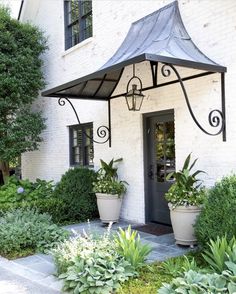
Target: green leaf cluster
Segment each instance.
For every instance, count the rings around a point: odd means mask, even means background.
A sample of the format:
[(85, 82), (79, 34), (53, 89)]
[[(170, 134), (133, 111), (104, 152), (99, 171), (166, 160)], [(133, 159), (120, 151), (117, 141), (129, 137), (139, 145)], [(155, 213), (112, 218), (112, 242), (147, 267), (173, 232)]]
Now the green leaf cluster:
[(125, 230), (124, 230), (120, 227), (119, 230), (117, 234), (114, 238), (116, 245), (118, 253), (122, 256), (136, 269), (140, 268), (145, 265), (145, 261), (148, 255), (151, 251), (152, 250), (150, 246), (150, 245), (141, 243), (140, 237), (136, 230), (131, 230), (131, 226), (130, 226)]
[(34, 210), (27, 209), (29, 210), (16, 209), (5, 213), (0, 218), (0, 255), (7, 255), (18, 252), (19, 254), (23, 251), (27, 249), (31, 249), (35, 251), (45, 252), (45, 250), (50, 249), (56, 246), (60, 242), (64, 240), (68, 237), (68, 232), (60, 228), (52, 222), (51, 217), (47, 214), (41, 214)]
[(231, 261), (233, 261), (232, 260), (236, 262), (236, 241), (235, 237), (228, 241), (226, 237), (217, 237), (216, 241), (211, 240), (208, 244), (209, 249), (204, 249), (206, 250), (202, 253), (203, 257), (210, 266), (215, 272), (220, 273), (224, 270), (226, 270), (226, 262)]
[(59, 244), (57, 248), (52, 250), (53, 255), (59, 276), (64, 282), (64, 290), (73, 293), (96, 293), (107, 294), (111, 293), (121, 285), (119, 284), (137, 275), (135, 269), (122, 253), (117, 250), (117, 244), (111, 237), (109, 231), (98, 237), (97, 237), (92, 234), (88, 234), (80, 235), (73, 239), (68, 240), (61, 244)]
[(0, 216), (2, 216), (5, 212), (20, 208), (24, 210), (31, 209), (38, 210), (40, 214), (41, 213), (47, 213), (52, 217), (52, 221), (55, 223), (64, 223), (64, 218), (63, 216), (68, 214), (68, 209), (66, 205), (62, 199), (52, 198), (46, 198), (44, 199), (37, 199), (29, 201), (8, 202), (0, 204)]
[(119, 178), (118, 177), (118, 172), (117, 174), (118, 169), (114, 164), (122, 161), (124, 159), (120, 158), (115, 160), (113, 159), (108, 163), (107, 163), (101, 159), (100, 158), (101, 167), (98, 172), (105, 178), (110, 180)]
[(96, 202), (96, 197), (93, 191), (93, 187), (92, 183), (96, 180), (96, 173), (92, 170), (85, 168), (78, 167), (73, 169), (68, 170), (62, 177), (60, 181), (56, 186), (54, 191), (53, 196), (54, 197), (61, 200), (65, 203), (66, 210), (62, 211), (61, 216), (61, 221), (86, 221), (89, 219), (97, 218), (98, 214)]
[[(156, 292), (161, 294), (184, 293), (203, 293), (211, 293), (215, 294), (222, 293), (235, 293), (236, 289), (236, 241), (235, 237), (229, 241), (224, 237), (220, 238), (218, 237), (216, 241), (211, 240), (202, 255), (206, 262), (206, 267), (203, 269), (197, 268), (197, 266), (187, 266), (184, 271), (181, 270), (174, 275), (176, 278), (169, 284), (165, 284)], [(166, 261), (162, 266), (164, 268), (173, 271), (173, 268), (170, 267), (170, 262)]]
[(176, 172), (173, 172), (168, 175), (166, 179), (168, 180), (172, 178), (175, 180), (174, 184), (170, 187), (169, 191), (165, 195), (166, 200), (174, 206), (185, 205), (183, 206), (190, 205), (202, 205), (205, 195), (204, 189), (199, 189), (201, 183), (197, 184), (200, 180), (196, 178), (198, 174), (202, 173), (204, 171), (198, 170), (193, 173), (191, 172), (196, 163), (197, 159), (195, 159), (191, 164), (191, 154), (189, 154), (185, 161), (182, 169)]
[(42, 65), (41, 55), (47, 48), (45, 39), (42, 32), (37, 28), (27, 23), (21, 23), (17, 20), (11, 19), (10, 15), (7, 9), (0, 7), (0, 99), (0, 160), (8, 162), (21, 155), (21, 153), (37, 149), (42, 139), (40, 134), (45, 127), (45, 122), (40, 112), (31, 112), (31, 105), (37, 97), (39, 90), (43, 88), (45, 84), (41, 69)]
[(21, 180), (14, 176), (10, 176), (8, 183), (0, 187), (0, 207), (2, 203), (10, 203), (26, 201), (30, 201), (39, 199), (43, 199), (52, 197), (53, 190), (54, 184), (53, 186), (52, 181), (46, 182), (48, 181), (38, 179), (33, 183), (28, 180), (29, 179)]
[(197, 271), (199, 268), (199, 267), (196, 262), (194, 257), (189, 257), (185, 256), (181, 257), (171, 258), (161, 263), (160, 269), (166, 273), (167, 273), (173, 277), (177, 277), (182, 275), (185, 272), (191, 270)]
[(52, 220), (57, 223), (64, 223), (64, 215), (68, 215), (68, 208), (65, 202), (61, 199), (55, 198), (53, 194), (54, 185), (52, 181), (48, 181), (37, 179), (34, 183), (29, 181), (28, 179), (20, 180), (16, 176), (11, 176), (6, 184), (0, 187), (0, 215), (2, 215), (7, 211), (18, 208), (27, 209), (31, 208), (36, 209), (41, 213), (48, 213), (52, 216)]
[(236, 289), (236, 282), (235, 284), (236, 278), (235, 274), (230, 270), (226, 271), (221, 274), (213, 273), (208, 274), (204, 273), (201, 273), (190, 270), (184, 274), (184, 277), (180, 277), (176, 278), (169, 284), (165, 283), (157, 292), (159, 294), (168, 294), (183, 293), (202, 294), (209, 293), (213, 294), (226, 293), (231, 294), (235, 293)]
[(217, 182), (208, 192), (208, 197), (206, 197), (202, 210), (196, 222), (195, 229), (195, 233), (197, 237), (199, 244), (204, 248), (211, 238), (213, 241), (217, 239), (218, 236), (222, 237), (226, 236), (229, 241), (233, 236), (236, 236), (236, 217), (235, 219), (236, 211), (236, 175), (232, 175), (230, 176), (224, 177), (221, 181)]
[(119, 196), (123, 195), (126, 191), (126, 187), (123, 181), (111, 180), (111, 181), (105, 178), (98, 177), (96, 182), (93, 183), (93, 191), (96, 193), (102, 193), (114, 195), (119, 195)]
[(115, 195), (119, 195), (119, 196), (123, 195), (126, 191), (126, 186), (127, 182), (118, 180), (118, 172), (117, 174), (118, 169), (114, 164), (119, 162), (123, 160), (124, 159), (120, 158), (116, 160), (112, 159), (109, 163), (107, 163), (101, 159), (100, 161), (101, 163), (101, 167), (98, 171), (96, 180), (93, 183), (93, 191), (96, 193), (102, 193)]

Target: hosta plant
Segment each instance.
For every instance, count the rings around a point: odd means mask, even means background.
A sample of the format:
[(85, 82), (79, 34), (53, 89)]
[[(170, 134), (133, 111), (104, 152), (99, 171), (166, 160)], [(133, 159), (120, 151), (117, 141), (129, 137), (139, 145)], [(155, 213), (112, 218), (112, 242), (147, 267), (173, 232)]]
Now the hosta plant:
[(175, 278), (170, 284), (164, 283), (163, 286), (156, 292), (159, 294), (168, 294), (183, 293), (202, 294), (206, 293), (217, 294), (221, 293), (221, 294), (225, 293), (232, 294), (236, 293), (236, 289), (235, 274), (231, 269), (230, 271), (230, 265), (232, 268), (232, 264), (230, 264), (229, 269), (221, 274), (213, 273), (209, 274), (197, 272), (191, 270), (185, 273), (183, 277)]
[(117, 245), (113, 238), (110, 235), (110, 226), (107, 232), (103, 235), (99, 237), (85, 232), (81, 235), (78, 235), (74, 238), (62, 243), (55, 249), (52, 252), (60, 279), (64, 280), (64, 290), (73, 293), (99, 293), (104, 294), (113, 293), (120, 285), (120, 283), (125, 281), (132, 277), (137, 275), (135, 268), (124, 254), (117, 249)]
[(92, 251), (87, 248), (87, 252), (83, 252), (83, 254), (77, 257), (73, 265), (69, 267), (66, 273), (60, 275), (59, 278), (64, 280), (64, 291), (72, 291), (72, 293), (92, 293), (109, 294), (119, 287), (121, 282), (123, 282), (127, 280), (131, 277), (135, 275), (133, 267), (123, 258), (115, 252), (107, 250), (108, 251)]

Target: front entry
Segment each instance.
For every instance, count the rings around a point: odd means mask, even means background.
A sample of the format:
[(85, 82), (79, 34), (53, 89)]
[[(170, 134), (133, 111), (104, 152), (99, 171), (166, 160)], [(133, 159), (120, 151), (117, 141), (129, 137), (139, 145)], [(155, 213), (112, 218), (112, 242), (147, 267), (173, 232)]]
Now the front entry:
[(166, 176), (171, 172), (175, 170), (175, 149), (174, 126), (174, 114), (173, 109), (169, 111), (163, 111), (150, 115), (144, 117), (144, 132), (145, 146), (144, 150), (145, 154), (145, 164), (146, 206), (146, 220), (149, 222), (155, 222), (165, 224), (171, 224), (169, 210), (167, 202), (164, 197), (165, 194), (173, 182), (172, 180), (167, 181)]

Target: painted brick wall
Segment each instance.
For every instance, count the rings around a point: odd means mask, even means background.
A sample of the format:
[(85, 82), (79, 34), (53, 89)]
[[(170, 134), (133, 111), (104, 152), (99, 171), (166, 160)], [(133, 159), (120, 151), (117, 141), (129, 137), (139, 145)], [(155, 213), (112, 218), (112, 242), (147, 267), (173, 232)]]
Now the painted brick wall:
[[(176, 159), (177, 168), (181, 167), (184, 160), (188, 153), (192, 152), (194, 157), (199, 158), (196, 168), (204, 169), (207, 173), (203, 177), (207, 186), (213, 185), (215, 181), (225, 175), (236, 171), (236, 101), (235, 97), (236, 87), (235, 79), (236, 75), (236, 0), (181, 0), (179, 4), (181, 14), (186, 28), (193, 40), (204, 53), (218, 63), (227, 67), (226, 86), (227, 142), (222, 142), (221, 136), (211, 137), (204, 134), (195, 126), (189, 114), (179, 84), (172, 85), (147, 92), (141, 112), (137, 113), (128, 112), (124, 98), (112, 100), (112, 149), (106, 145), (95, 145), (95, 169), (99, 164), (99, 159), (109, 160), (114, 157), (123, 157), (124, 160), (120, 167), (120, 176), (129, 183), (128, 192), (125, 197), (122, 210), (122, 217), (133, 221), (144, 222), (144, 184), (143, 151), (143, 123), (142, 114), (150, 112), (174, 108), (175, 115)], [(26, 0), (22, 16), (22, 21), (30, 21), (39, 26), (45, 31), (49, 41), (49, 50), (44, 57), (45, 62), (44, 69), (48, 89), (92, 72), (100, 67), (109, 59), (119, 46), (125, 37), (131, 23), (171, 2), (163, 0), (137, 1), (105, 1), (93, 0), (93, 37), (64, 52), (63, 0)], [(77, 123), (70, 106), (59, 107), (56, 99), (48, 98), (39, 98), (35, 107), (42, 109), (48, 125), (47, 129), (43, 134), (44, 140), (39, 151), (29, 153), (22, 155), (22, 165), (23, 177), (33, 180), (38, 177), (58, 181), (63, 173), (69, 168), (68, 139), (68, 126)], [(212, 75), (197, 80), (185, 82), (186, 86), (194, 112), (201, 123), (207, 127), (207, 120), (209, 111), (220, 106), (220, 75)], [(75, 106), (82, 122), (94, 122), (94, 127), (107, 123), (107, 107), (105, 103), (99, 102), (76, 101)], [(138, 71), (144, 80), (149, 80), (144, 65), (138, 67)], [(131, 76), (128, 68), (121, 82), (119, 90), (126, 85), (127, 77)]]

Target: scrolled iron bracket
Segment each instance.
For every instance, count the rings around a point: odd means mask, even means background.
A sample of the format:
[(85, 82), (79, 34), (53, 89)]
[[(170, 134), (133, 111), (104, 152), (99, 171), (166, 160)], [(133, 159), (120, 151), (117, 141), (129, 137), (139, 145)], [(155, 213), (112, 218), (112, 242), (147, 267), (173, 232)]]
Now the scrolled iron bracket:
[[(198, 121), (195, 115), (194, 114), (188, 98), (188, 97), (184, 84), (176, 68), (171, 64), (163, 64), (161, 68), (161, 74), (165, 77), (169, 77), (171, 74), (171, 69), (172, 69), (176, 76), (179, 82), (184, 95), (185, 100), (189, 111), (192, 118), (197, 126), (206, 134), (212, 136), (216, 136), (220, 134), (221, 133), (223, 133), (223, 141), (226, 141), (225, 132), (225, 120), (224, 105), (222, 105), (222, 111), (218, 109), (214, 109), (209, 112), (208, 117), (208, 121), (210, 126), (215, 128), (220, 127), (218, 131), (214, 133), (212, 133), (203, 128), (201, 124)], [(224, 96), (223, 92), (221, 96)]]
[[(103, 126), (99, 126), (96, 131), (98, 137), (105, 140), (99, 141), (95, 140), (87, 134), (84, 131), (83, 133), (84, 135), (95, 143), (99, 144), (103, 144), (109, 141), (109, 147), (111, 143), (110, 141), (111, 139), (110, 132), (110, 128), (106, 126), (102, 125)], [(60, 106), (64, 106), (66, 103), (67, 102), (69, 103), (74, 112), (79, 125), (81, 124), (78, 114), (74, 106), (70, 100), (66, 97), (61, 97), (58, 99), (58, 103)], [(110, 103), (109, 105), (109, 125), (110, 123)]]

